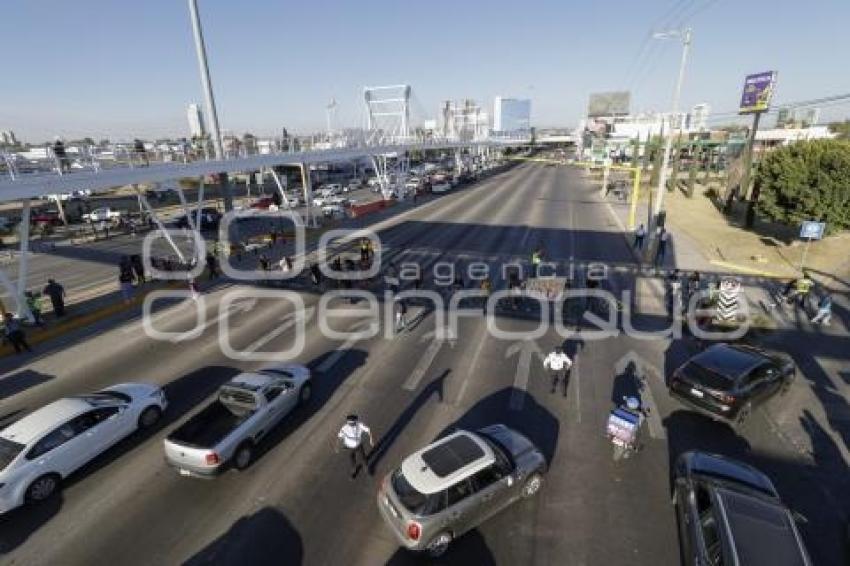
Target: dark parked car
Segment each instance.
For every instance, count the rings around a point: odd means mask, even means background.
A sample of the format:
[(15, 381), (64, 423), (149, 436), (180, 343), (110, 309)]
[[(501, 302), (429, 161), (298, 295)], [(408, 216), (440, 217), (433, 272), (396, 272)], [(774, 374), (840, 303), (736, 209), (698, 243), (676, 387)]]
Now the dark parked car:
[(754, 566), (809, 566), (811, 563), (795, 523), (795, 516), (781, 501), (770, 479), (754, 467), (725, 457), (696, 451), (683, 453), (677, 460), (674, 472), (674, 496), (683, 562), (687, 566), (739, 565)]
[[(221, 215), (217, 209), (212, 207), (205, 207), (201, 209), (201, 219), (200, 226), (201, 230), (216, 230), (219, 226)], [(176, 220), (176, 224), (177, 228), (189, 228), (189, 223), (185, 214), (182, 214)], [(191, 212), (193, 221), (196, 217), (196, 213), (193, 209)]]
[(796, 369), (791, 359), (781, 355), (768, 353), (757, 348), (740, 345), (717, 344), (694, 356), (673, 373), (669, 382), (670, 393), (713, 417), (717, 417), (740, 424), (746, 421), (755, 406), (765, 401), (778, 392), (786, 393), (796, 375)]

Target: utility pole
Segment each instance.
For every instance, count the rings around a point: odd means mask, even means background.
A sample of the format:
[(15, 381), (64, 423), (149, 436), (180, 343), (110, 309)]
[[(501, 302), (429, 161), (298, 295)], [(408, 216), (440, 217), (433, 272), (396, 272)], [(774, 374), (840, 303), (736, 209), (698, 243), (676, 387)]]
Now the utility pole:
[(756, 134), (758, 129), (762, 112), (757, 112), (753, 114), (753, 122), (747, 137), (747, 144), (745, 150), (743, 161), (743, 167), (741, 185), (741, 193), (748, 201), (752, 199), (751, 182), (751, 173), (753, 157), (753, 151)]
[[(204, 94), (207, 113), (209, 120), (216, 160), (224, 160), (224, 155), (216, 108), (207, 60), (205, 44), (196, 0), (188, 0), (196, 51)], [(233, 209), (232, 197), (226, 172), (219, 174), (222, 189), (225, 211), (229, 211)]]
[(672, 121), (680, 122), (677, 125), (680, 130), (682, 125), (678, 118), (679, 103), (691, 41), (692, 31), (689, 27), (684, 30), (677, 30), (654, 34), (653, 38), (662, 39), (673, 37), (683, 37), (683, 48), (679, 71), (672, 102), (671, 123), (667, 133), (661, 167), (653, 210), (653, 216), (657, 218), (662, 209), (663, 198), (667, 179), (667, 169), (669, 165), (674, 126)]

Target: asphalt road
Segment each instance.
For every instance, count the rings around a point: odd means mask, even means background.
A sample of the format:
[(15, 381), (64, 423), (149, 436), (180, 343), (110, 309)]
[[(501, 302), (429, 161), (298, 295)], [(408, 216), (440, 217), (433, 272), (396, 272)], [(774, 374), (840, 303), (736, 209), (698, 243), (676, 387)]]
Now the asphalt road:
[[(767, 411), (757, 411), (742, 432), (690, 414), (667, 396), (662, 377), (691, 350), (688, 341), (572, 338), (564, 346), (576, 361), (566, 396), (551, 393), (533, 345), (544, 353), (563, 341), (551, 328), (529, 343), (522, 339), (538, 325), (534, 320), (504, 315), (495, 317), (500, 329), (520, 334), (515, 340), (496, 339), (477, 309), (460, 318), (456, 341), (435, 342), (433, 312), (396, 337), (378, 336), (351, 344), (325, 337), (317, 325), (318, 294), (299, 292), (309, 310), (304, 350), (293, 359), (314, 369), (314, 398), (284, 422), (263, 444), (263, 453), (246, 472), (231, 471), (211, 482), (180, 477), (163, 462), (162, 438), (234, 374), (263, 364), (224, 357), (219, 344), (219, 324), (210, 324), (199, 338), (181, 342), (153, 341), (134, 318), (14, 367), (6, 363), (0, 386), (0, 416), (40, 406), (60, 396), (134, 379), (164, 384), (171, 402), (165, 424), (148, 436), (127, 439), (68, 480), (61, 495), (46, 505), (16, 510), (0, 518), (0, 552), (7, 564), (415, 564), (423, 560), (400, 549), (379, 517), (374, 499), (379, 480), (407, 455), (455, 427), (471, 428), (499, 421), (519, 429), (537, 443), (550, 462), (550, 471), (539, 497), (515, 505), (455, 542), (441, 564), (678, 564), (678, 544), (669, 484), (670, 468), (677, 454), (691, 448), (708, 449), (753, 461), (773, 478), (783, 498), (810, 519), (801, 529), (817, 564), (845, 564), (841, 518), (847, 514), (846, 467), (837, 452), (822, 444), (815, 460), (799, 453)], [(508, 260), (526, 258), (532, 247), (541, 243), (552, 260), (607, 261), (624, 266), (632, 261), (630, 249), (604, 204), (575, 170), (527, 164), (388, 220), (380, 231), (383, 253), (398, 264), (415, 261), (425, 267), (425, 287), (433, 287), (432, 267), (440, 260), (465, 265), (479, 260), (494, 268)], [(602, 430), (613, 400), (635, 390), (634, 367), (649, 380), (644, 400), (654, 406), (646, 448), (633, 459), (615, 462)], [(258, 300), (251, 309), (237, 309), (229, 318), (230, 344), (248, 351), (282, 351), (295, 343), (294, 332), (272, 333), (293, 312), (292, 304), (278, 298)], [(369, 473), (349, 480), (347, 457), (332, 450), (337, 430), (349, 412), (357, 412), (377, 436)], [(154, 327), (175, 332), (191, 328), (195, 317), (193, 304), (181, 303), (157, 314)], [(202, 307), (214, 321), (223, 295), (239, 286), (226, 284), (205, 295)], [(634, 288), (634, 275), (618, 270), (603, 286), (616, 292)], [(531, 349), (531, 371), (525, 384), (520, 363), (523, 347)], [(770, 414), (800, 410), (789, 405)]]

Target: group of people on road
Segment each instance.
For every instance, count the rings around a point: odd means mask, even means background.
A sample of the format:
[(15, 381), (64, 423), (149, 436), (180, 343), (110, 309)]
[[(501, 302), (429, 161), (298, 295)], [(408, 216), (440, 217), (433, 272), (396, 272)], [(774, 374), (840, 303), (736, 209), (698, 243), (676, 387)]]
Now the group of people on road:
[[(658, 229), (657, 236), (657, 243), (654, 260), (654, 265), (663, 265), (666, 257), (670, 236), (666, 228), (662, 226)], [(646, 242), (647, 230), (644, 224), (640, 224), (634, 234), (634, 238), (633, 247), (641, 253)]]

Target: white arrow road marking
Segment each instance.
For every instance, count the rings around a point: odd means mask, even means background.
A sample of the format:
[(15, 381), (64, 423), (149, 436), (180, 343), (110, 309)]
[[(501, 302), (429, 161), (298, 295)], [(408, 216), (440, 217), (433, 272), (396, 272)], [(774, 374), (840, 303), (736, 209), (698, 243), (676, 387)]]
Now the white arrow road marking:
[(641, 394), (643, 404), (648, 406), (651, 409), (647, 418), (649, 428), (650, 436), (655, 439), (666, 439), (666, 431), (662, 424), (658, 406), (655, 401), (650, 384), (649, 375), (661, 376), (657, 369), (634, 351), (631, 350), (620, 358), (615, 365), (615, 370), (618, 375), (624, 373), (630, 363), (634, 363), (635, 367), (635, 375), (644, 377), (644, 384)]
[[(359, 336), (353, 336), (348, 339), (332, 353), (317, 367), (317, 371), (324, 373), (328, 372), (357, 342), (366, 339)], [(360, 330), (366, 330), (364, 329), (373, 323), (367, 320), (363, 320), (353, 326), (349, 330), (353, 331)]]
[(290, 313), (285, 316), (282, 323), (262, 337), (243, 349), (243, 352), (247, 354), (253, 353), (262, 347), (287, 331), (297, 324), (300, 320), (309, 321), (315, 311), (315, 307), (309, 307), (302, 313)]
[(509, 347), (506, 353), (506, 359), (519, 353), (513, 388), (509, 403), (510, 410), (520, 411), (523, 409), (531, 368), (531, 361), (535, 355), (542, 357), (542, 354), (536, 343), (532, 340), (527, 340), (518, 342)]

